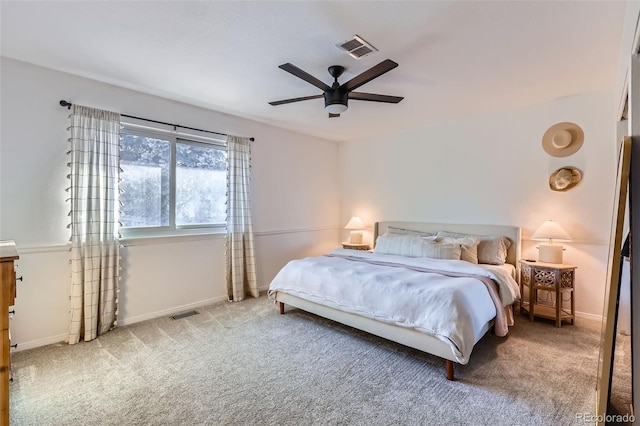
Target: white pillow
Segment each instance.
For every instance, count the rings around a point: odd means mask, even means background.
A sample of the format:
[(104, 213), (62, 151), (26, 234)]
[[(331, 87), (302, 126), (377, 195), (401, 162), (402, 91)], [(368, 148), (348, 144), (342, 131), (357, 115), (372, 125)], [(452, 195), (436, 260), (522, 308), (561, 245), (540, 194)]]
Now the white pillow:
[(386, 233), (377, 239), (374, 251), (376, 253), (399, 255), (409, 257), (426, 257), (438, 259), (452, 259), (459, 260), (461, 252), (461, 244), (458, 242), (443, 242), (437, 241), (435, 236), (427, 237), (422, 237), (415, 235), (407, 235)]
[(377, 238), (374, 250), (375, 253), (390, 254), (411, 257), (422, 257), (423, 249), (423, 244), (425, 240), (421, 237), (416, 235), (406, 235), (385, 233), (385, 234)]

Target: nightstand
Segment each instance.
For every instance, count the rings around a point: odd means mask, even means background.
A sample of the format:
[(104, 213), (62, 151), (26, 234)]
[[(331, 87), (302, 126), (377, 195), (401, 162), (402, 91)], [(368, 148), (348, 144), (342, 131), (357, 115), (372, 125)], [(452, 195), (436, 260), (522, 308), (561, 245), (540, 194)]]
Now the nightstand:
[(367, 244), (354, 244), (346, 242), (342, 242), (342, 248), (346, 249), (359, 250), (369, 250), (369, 245)]
[[(576, 265), (558, 264), (521, 260), (520, 282), (521, 296), (520, 307), (521, 313), (528, 312), (530, 321), (533, 321), (535, 316), (556, 320), (556, 327), (560, 327), (563, 321), (569, 321), (574, 325), (575, 315), (575, 298), (574, 291)], [(538, 294), (540, 290), (547, 291), (554, 299), (545, 304), (538, 301)], [(563, 295), (568, 295), (568, 299), (564, 300)], [(525, 295), (528, 295), (528, 300), (525, 300)]]

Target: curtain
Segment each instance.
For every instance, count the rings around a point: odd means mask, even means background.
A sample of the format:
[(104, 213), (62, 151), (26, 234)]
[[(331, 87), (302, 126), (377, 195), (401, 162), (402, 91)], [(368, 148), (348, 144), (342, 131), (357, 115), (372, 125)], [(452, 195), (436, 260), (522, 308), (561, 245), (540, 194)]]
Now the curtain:
[(226, 271), (227, 289), (229, 301), (242, 301), (247, 293), (254, 297), (258, 297), (254, 252), (254, 241), (251, 212), (250, 179), (250, 170), (251, 148), (249, 139), (235, 136), (228, 136), (227, 145), (227, 208), (226, 217), (227, 225), (226, 248)]
[(73, 105), (70, 117), (71, 146), (69, 167), (71, 216), (71, 276), (69, 344), (92, 340), (116, 326), (119, 270), (118, 208), (119, 157), (120, 151), (120, 114), (77, 105)]

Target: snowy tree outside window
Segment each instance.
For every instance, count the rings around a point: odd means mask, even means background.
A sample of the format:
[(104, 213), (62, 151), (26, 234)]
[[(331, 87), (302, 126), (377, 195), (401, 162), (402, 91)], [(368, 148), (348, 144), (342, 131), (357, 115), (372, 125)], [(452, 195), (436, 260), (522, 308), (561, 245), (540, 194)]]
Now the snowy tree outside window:
[(224, 227), (226, 218), (226, 180), (227, 158), (225, 145), (205, 143), (124, 129), (121, 134), (121, 167), (120, 200), (122, 204), (120, 220), (125, 235), (139, 233), (150, 235), (177, 231), (182, 229)]

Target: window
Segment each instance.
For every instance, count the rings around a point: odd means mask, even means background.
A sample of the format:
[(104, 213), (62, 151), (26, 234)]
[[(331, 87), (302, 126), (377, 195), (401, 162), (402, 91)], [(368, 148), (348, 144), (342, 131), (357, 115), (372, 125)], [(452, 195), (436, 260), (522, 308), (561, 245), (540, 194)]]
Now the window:
[(120, 222), (123, 237), (170, 235), (193, 233), (214, 232), (225, 226), (226, 214), (226, 176), (227, 162), (226, 149), (223, 142), (214, 143), (201, 141), (195, 136), (189, 139), (176, 137), (168, 132), (149, 132), (125, 127), (121, 132), (121, 187), (120, 201), (122, 201)]

